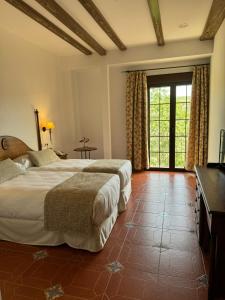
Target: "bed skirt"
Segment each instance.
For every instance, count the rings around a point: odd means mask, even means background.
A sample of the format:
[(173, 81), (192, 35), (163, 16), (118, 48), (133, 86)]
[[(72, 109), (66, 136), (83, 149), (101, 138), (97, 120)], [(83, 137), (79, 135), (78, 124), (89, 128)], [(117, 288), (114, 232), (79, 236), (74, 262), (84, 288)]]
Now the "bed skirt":
[(118, 209), (119, 213), (120, 213), (126, 210), (126, 207), (130, 197), (132, 189), (131, 184), (131, 179), (126, 186), (120, 191), (120, 197), (118, 205)]
[(46, 231), (44, 228), (44, 224), (43, 220), (27, 220), (8, 218), (0, 218), (0, 240), (4, 240), (22, 244), (36, 245), (47, 246), (55, 246), (60, 245), (65, 243), (74, 248), (87, 250), (91, 252), (97, 252), (101, 250), (104, 246), (107, 240), (116, 221), (118, 214), (118, 208), (116, 205), (111, 215), (99, 226), (93, 226), (89, 232), (84, 234), (83, 233), (65, 234), (60, 233), (56, 232)]

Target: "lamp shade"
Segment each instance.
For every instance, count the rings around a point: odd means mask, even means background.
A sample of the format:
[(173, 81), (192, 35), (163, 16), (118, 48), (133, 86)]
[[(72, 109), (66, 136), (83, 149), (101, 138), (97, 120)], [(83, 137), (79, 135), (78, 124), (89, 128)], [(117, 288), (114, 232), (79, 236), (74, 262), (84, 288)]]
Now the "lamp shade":
[(47, 121), (46, 120), (42, 120), (40, 124), (41, 129), (42, 128), (46, 128), (47, 126)]
[(54, 129), (55, 128), (55, 124), (51, 121), (48, 121), (46, 125), (46, 128), (49, 129)]

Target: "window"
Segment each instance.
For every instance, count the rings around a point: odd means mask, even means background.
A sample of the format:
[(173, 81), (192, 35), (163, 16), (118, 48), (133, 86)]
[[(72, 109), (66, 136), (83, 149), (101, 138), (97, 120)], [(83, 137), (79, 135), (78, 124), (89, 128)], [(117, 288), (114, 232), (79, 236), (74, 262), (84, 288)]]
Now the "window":
[(190, 113), (191, 91), (192, 86), (190, 84), (188, 85), (177, 85), (176, 88), (176, 114), (175, 123), (176, 121), (175, 128), (175, 168), (183, 168), (185, 164), (185, 160), (187, 148), (188, 136), (189, 127)]
[(180, 74), (173, 74), (148, 77), (149, 105), (149, 113), (150, 121), (149, 125), (150, 159), (150, 168), (163, 169), (168, 169), (172, 170), (177, 169), (183, 169), (185, 164), (190, 115), (191, 85), (192, 73), (184, 73)]
[(170, 89), (169, 85), (164, 87), (160, 87), (150, 88), (150, 155), (150, 166), (155, 167), (162, 167), (169, 168), (169, 151), (170, 129)]

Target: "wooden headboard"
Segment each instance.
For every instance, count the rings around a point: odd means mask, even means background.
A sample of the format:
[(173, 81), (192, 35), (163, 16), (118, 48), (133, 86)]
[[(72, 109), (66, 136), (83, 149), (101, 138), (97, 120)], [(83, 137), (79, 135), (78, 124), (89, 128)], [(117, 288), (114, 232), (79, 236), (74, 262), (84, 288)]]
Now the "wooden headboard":
[(27, 151), (29, 151), (33, 150), (29, 148), (24, 142), (17, 138), (12, 136), (0, 136), (0, 160), (3, 160), (7, 158), (15, 159), (17, 157), (23, 155), (27, 153)]

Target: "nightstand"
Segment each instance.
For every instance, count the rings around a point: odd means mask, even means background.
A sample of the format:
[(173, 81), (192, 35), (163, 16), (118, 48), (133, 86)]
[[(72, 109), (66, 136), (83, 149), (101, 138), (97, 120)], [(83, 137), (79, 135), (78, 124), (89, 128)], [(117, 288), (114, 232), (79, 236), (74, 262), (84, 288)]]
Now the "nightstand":
[(75, 148), (74, 151), (79, 152), (80, 152), (81, 156), (81, 159), (90, 159), (90, 152), (98, 149), (96, 147), (92, 147), (84, 146), (83, 147)]

